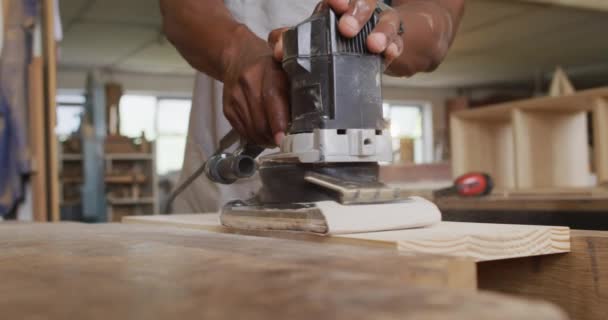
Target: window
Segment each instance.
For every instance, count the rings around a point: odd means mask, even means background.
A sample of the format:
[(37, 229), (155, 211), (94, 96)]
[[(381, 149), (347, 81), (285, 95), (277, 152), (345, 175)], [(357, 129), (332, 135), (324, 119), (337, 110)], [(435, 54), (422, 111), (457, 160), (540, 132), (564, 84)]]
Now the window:
[(57, 96), (57, 107), (56, 111), (57, 121), (55, 132), (60, 141), (64, 141), (71, 135), (77, 132), (79, 129), (84, 109), (85, 99), (83, 95), (75, 94), (63, 94)]
[(432, 161), (432, 135), (430, 106), (422, 103), (385, 102), (383, 105), (384, 116), (390, 126), (390, 132), (393, 139), (393, 159), (395, 163), (423, 163)]
[(172, 171), (181, 170), (183, 162), (183, 156), (185, 151), (191, 101), (186, 99), (159, 99), (157, 111), (157, 170), (159, 174), (165, 174)]
[(186, 142), (188, 122), (191, 105), (191, 99), (178, 99), (160, 98), (153, 96), (131, 95), (125, 95), (121, 98), (120, 107), (120, 124), (121, 134), (131, 137), (140, 137), (143, 131), (147, 139), (156, 141), (157, 170), (158, 174), (166, 174), (172, 171), (181, 170)]
[(154, 140), (156, 137), (155, 121), (156, 122), (155, 116), (157, 105), (157, 98), (153, 96), (125, 95), (121, 98), (119, 111), (120, 115), (120, 134), (133, 138), (140, 137), (143, 132), (148, 140)]

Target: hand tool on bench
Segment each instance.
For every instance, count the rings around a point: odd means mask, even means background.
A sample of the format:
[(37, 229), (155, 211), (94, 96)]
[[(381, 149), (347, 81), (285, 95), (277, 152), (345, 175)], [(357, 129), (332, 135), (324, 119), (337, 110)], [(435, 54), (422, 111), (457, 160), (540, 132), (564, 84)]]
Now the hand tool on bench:
[(434, 194), (435, 197), (449, 196), (472, 197), (482, 197), (491, 194), (494, 187), (494, 182), (489, 174), (476, 172), (471, 172), (458, 177), (454, 182), (453, 186), (435, 191)]

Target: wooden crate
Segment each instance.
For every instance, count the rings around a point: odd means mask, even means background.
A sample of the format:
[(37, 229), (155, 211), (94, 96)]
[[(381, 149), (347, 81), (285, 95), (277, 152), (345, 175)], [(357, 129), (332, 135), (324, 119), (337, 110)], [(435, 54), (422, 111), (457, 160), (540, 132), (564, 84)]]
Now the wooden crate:
[(592, 114), (594, 148), (593, 152), (597, 181), (601, 184), (608, 183), (608, 101), (608, 88), (599, 88), (560, 97), (544, 97), (496, 105), (483, 108), (456, 112), (451, 117), (452, 168), (454, 177), (472, 171), (481, 171), (489, 173), (495, 180), (496, 187), (503, 189), (572, 188), (593, 187), (591, 176), (592, 171), (589, 144), (589, 128), (588, 113)]

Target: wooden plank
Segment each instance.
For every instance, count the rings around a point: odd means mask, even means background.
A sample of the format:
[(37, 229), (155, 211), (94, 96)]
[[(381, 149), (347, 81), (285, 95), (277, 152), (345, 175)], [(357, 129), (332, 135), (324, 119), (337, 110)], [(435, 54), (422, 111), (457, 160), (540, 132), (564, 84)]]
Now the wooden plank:
[(557, 67), (555, 72), (551, 83), (549, 92), (549, 96), (553, 97), (557, 97), (565, 95), (570, 95), (575, 93), (576, 91), (574, 87), (565, 72), (561, 67)]
[(608, 3), (604, 0), (523, 0), (528, 2), (544, 4), (561, 6), (574, 8), (579, 9), (583, 9), (600, 11), (604, 11), (608, 12)]
[(56, 121), (57, 69), (57, 61), (55, 33), (55, 11), (54, 0), (43, 0), (42, 3), (44, 58), (45, 76), (45, 87), (46, 125), (46, 148), (48, 155), (46, 166), (48, 201), (48, 213), (51, 221), (56, 222), (60, 220), (59, 199), (59, 168), (58, 147), (57, 138), (55, 134)]
[(588, 196), (582, 196), (570, 197), (558, 194), (549, 196), (548, 195), (531, 197), (518, 195), (507, 197), (500, 195), (495, 195), (479, 198), (442, 197), (434, 200), (442, 211), (451, 210), (477, 211), (482, 210), (499, 210), (520, 211), (529, 210), (549, 212), (566, 211), (592, 212), (605, 213), (608, 206), (608, 198), (604, 197)]
[(486, 261), (547, 254), (563, 253), (569, 251), (569, 228), (563, 227), (533, 226), (444, 222), (432, 227), (404, 230), (344, 235), (325, 237), (289, 232), (236, 230), (222, 227), (219, 223), (219, 218), (217, 214), (152, 216), (125, 217), (122, 222), (129, 223), (138, 223), (176, 226), (225, 233), (233, 233), (294, 239), (304, 239), (329, 243), (344, 243), (397, 248), (400, 252), (438, 254), (469, 258), (479, 261)]
[(570, 254), (536, 257), (522, 259), (491, 262), (485, 262), (478, 265), (479, 285), (481, 289), (497, 291), (532, 298), (538, 298), (555, 303), (563, 308), (572, 319), (605, 319), (608, 308), (608, 232), (573, 230), (571, 243), (572, 249)]
[(593, 114), (594, 128), (594, 146), (595, 162), (597, 178), (599, 183), (608, 185), (608, 100), (605, 98), (595, 100), (595, 106)]
[(513, 128), (510, 122), (504, 121), (460, 119), (454, 116), (451, 121), (452, 135), (452, 152), (453, 174), (454, 178), (467, 173), (475, 171), (488, 173), (492, 176), (497, 187), (508, 188), (515, 187), (515, 160), (513, 156), (514, 152)]
[(485, 119), (490, 120), (503, 119), (510, 119), (512, 111), (516, 109), (542, 111), (540, 110), (551, 111), (592, 111), (594, 106), (593, 101), (599, 97), (608, 97), (608, 87), (580, 91), (574, 94), (560, 97), (541, 97), (492, 105), (463, 111), (455, 112), (454, 115), (463, 119)]
[(515, 142), (516, 172), (517, 187), (521, 189), (532, 188), (573, 187), (587, 187), (591, 185), (590, 175), (587, 122), (586, 112), (580, 111), (571, 113), (549, 112), (543, 112), (515, 110), (513, 121)]
[(29, 131), (32, 155), (32, 166), (33, 172), (31, 177), (32, 189), (32, 207), (34, 220), (38, 222), (44, 222), (48, 221), (47, 210), (48, 197), (46, 189), (47, 184), (46, 167), (46, 152), (44, 147), (45, 143), (44, 108), (43, 62), (41, 57), (33, 57), (28, 69), (29, 110), (30, 132)]
[[(6, 275), (0, 288), (0, 307), (4, 317), (14, 319), (38, 318), (51, 319), (117, 319), (140, 318), (169, 319), (381, 319), (566, 319), (564, 313), (547, 303), (525, 301), (504, 296), (437, 287), (438, 280), (449, 273), (462, 271), (437, 267), (436, 262), (446, 258), (421, 256), (401, 256), (390, 251), (339, 245), (326, 245), (304, 242), (221, 234), (167, 227), (160, 228), (147, 226), (58, 224), (52, 225), (15, 225), (0, 225), (1, 260), (0, 273)], [(424, 287), (417, 286), (424, 279), (432, 284)], [(49, 299), (52, 295), (62, 299)]]

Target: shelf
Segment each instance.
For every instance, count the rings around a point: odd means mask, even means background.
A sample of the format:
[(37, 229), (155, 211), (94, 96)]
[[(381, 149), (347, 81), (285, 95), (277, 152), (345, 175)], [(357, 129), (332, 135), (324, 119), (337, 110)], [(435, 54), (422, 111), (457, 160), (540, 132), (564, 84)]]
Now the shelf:
[(141, 198), (119, 198), (109, 197), (107, 198), (109, 206), (110, 205), (116, 206), (121, 205), (153, 205), (155, 200), (155, 199), (151, 197)]
[(147, 177), (143, 174), (139, 174), (135, 175), (128, 174), (126, 175), (106, 175), (104, 179), (105, 183), (108, 184), (143, 184), (147, 181)]
[(115, 154), (105, 154), (104, 159), (112, 161), (113, 160), (121, 161), (122, 160), (131, 160), (135, 161), (137, 160), (146, 161), (150, 161), (154, 159), (154, 155), (150, 153), (117, 153)]
[[(477, 109), (465, 110), (454, 113), (451, 117), (452, 168), (454, 177), (473, 171), (481, 171), (492, 175), (496, 188), (525, 190), (530, 189), (575, 188), (593, 187), (591, 159), (595, 160), (595, 171), (599, 185), (608, 183), (608, 106), (608, 87), (557, 97), (542, 97), (501, 104)], [(594, 149), (589, 149), (590, 115), (593, 120), (593, 133)]]
[(63, 154), (61, 155), (62, 161), (82, 161), (82, 159), (83, 159), (81, 154)]

